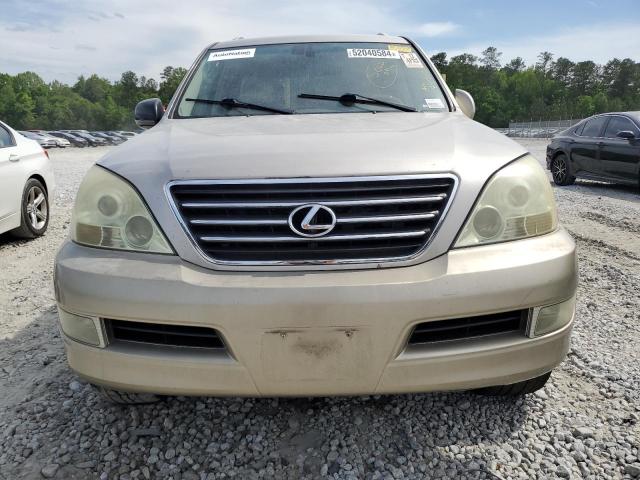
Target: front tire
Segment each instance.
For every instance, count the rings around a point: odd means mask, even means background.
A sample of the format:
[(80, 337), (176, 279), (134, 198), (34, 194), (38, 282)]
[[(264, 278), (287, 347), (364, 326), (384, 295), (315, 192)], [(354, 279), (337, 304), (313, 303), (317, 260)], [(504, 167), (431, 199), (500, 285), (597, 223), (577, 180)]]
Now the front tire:
[(12, 235), (22, 238), (34, 238), (43, 235), (47, 229), (49, 221), (49, 215), (50, 211), (47, 192), (45, 188), (41, 182), (31, 177), (27, 182), (23, 191), (21, 210), (21, 225), (12, 231)]
[(566, 155), (560, 154), (554, 158), (551, 164), (551, 171), (553, 179), (555, 184), (561, 186), (565, 186), (573, 184), (575, 181), (575, 176), (570, 175), (570, 167), (568, 159)]
[(544, 386), (550, 377), (551, 372), (542, 375), (525, 381), (516, 383), (514, 384), (488, 387), (476, 390), (473, 392), (481, 395), (492, 396), (519, 396), (532, 393), (544, 387)]

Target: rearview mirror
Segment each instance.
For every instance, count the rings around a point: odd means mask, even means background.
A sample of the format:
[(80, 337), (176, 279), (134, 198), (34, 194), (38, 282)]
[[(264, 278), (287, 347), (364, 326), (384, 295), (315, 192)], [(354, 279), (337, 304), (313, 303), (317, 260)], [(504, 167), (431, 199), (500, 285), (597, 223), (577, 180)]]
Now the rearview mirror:
[(136, 105), (134, 114), (136, 123), (139, 127), (147, 129), (157, 124), (161, 119), (165, 111), (163, 104), (159, 98), (153, 98), (151, 99), (147, 99), (140, 102)]
[(616, 136), (627, 140), (634, 140), (636, 137), (634, 133), (635, 132), (629, 131), (619, 131)]
[(459, 89), (455, 89), (455, 98), (461, 111), (468, 117), (473, 120), (476, 110), (475, 103), (472, 96), (467, 91)]

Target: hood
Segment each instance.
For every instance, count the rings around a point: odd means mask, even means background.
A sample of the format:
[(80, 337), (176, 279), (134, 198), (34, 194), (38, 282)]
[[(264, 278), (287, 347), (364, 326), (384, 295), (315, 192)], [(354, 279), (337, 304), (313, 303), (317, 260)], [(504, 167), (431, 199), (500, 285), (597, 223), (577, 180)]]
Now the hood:
[(163, 183), (179, 179), (318, 177), (451, 172), (464, 176), (464, 169), (470, 168), (483, 175), (489, 175), (504, 164), (526, 152), (522, 147), (504, 136), (458, 113), (421, 113), (390, 112), (378, 113), (287, 115), (265, 115), (188, 119), (165, 119), (150, 130), (113, 150), (98, 163), (137, 184), (144, 183), (152, 171), (156, 182), (162, 177)]
[(126, 178), (138, 188), (176, 252), (182, 259), (205, 268), (223, 269), (250, 268), (213, 265), (195, 249), (178, 217), (174, 212), (164, 187), (172, 180), (191, 179), (234, 179), (398, 175), (453, 172), (458, 178), (458, 187), (451, 201), (447, 216), (426, 253), (412, 262), (419, 262), (434, 258), (447, 251), (468, 215), (487, 179), (502, 166), (526, 152), (523, 148), (503, 135), (468, 119), (460, 113), (391, 113), (377, 113), (242, 116), (198, 119), (163, 119), (157, 126), (114, 149), (98, 163)]

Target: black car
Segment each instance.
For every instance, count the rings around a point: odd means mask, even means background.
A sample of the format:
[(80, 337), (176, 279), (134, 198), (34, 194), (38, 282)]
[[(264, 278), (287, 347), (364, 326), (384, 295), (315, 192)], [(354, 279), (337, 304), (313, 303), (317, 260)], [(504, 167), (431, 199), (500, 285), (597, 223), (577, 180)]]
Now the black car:
[(608, 181), (640, 186), (640, 112), (621, 112), (596, 115), (588, 118), (560, 133), (551, 140), (546, 153), (547, 167), (551, 172), (556, 185), (571, 185), (576, 177)]
[(64, 138), (68, 140), (71, 144), (77, 147), (83, 148), (88, 146), (88, 141), (82, 138), (69, 133), (57, 131), (49, 131), (48, 134), (55, 137)]
[(95, 137), (101, 138), (101, 139), (105, 140), (106, 143), (112, 145), (118, 145), (123, 142), (121, 139), (113, 137), (103, 132), (92, 131), (90, 134)]
[(128, 140), (131, 137), (128, 137), (117, 132), (113, 131), (105, 131), (107, 132), (102, 132), (104, 133), (111, 136), (121, 139), (123, 142)]
[(93, 147), (98, 146), (103, 146), (107, 145), (107, 141), (103, 138), (95, 137), (85, 130), (72, 130), (68, 131), (64, 131), (74, 135), (82, 138), (88, 141), (89, 145)]

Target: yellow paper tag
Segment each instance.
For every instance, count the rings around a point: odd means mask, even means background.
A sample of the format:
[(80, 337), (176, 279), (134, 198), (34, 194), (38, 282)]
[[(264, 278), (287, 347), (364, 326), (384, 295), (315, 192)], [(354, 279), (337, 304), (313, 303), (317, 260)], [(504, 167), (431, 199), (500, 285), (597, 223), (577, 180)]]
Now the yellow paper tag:
[(399, 44), (389, 44), (388, 47), (389, 50), (408, 53), (413, 51), (411, 45)]

